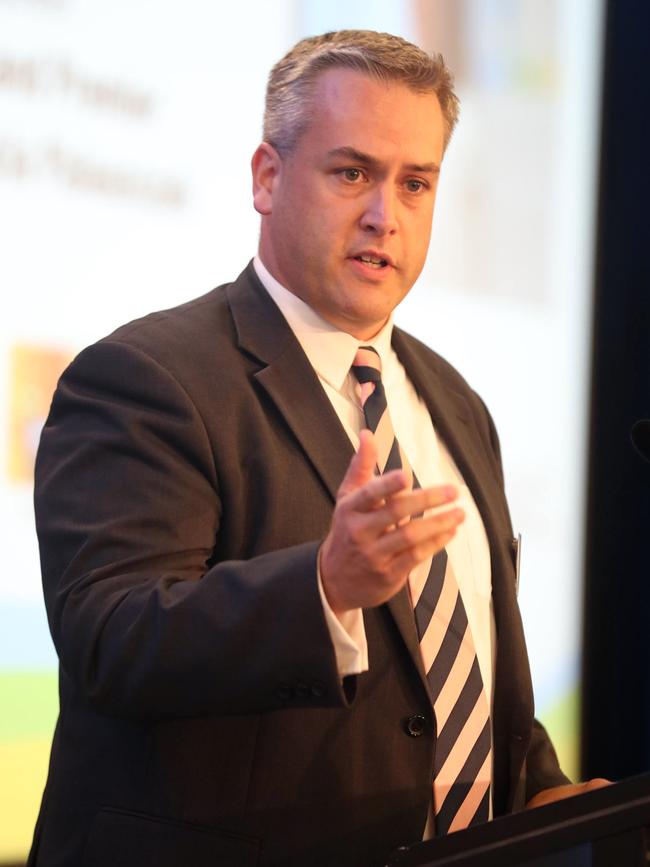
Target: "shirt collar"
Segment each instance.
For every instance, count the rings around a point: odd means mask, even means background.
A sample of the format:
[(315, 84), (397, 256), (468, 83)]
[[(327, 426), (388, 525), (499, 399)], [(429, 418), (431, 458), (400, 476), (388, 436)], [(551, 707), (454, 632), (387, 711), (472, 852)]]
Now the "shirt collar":
[(282, 313), (314, 369), (321, 378), (340, 391), (348, 374), (358, 347), (362, 345), (372, 345), (380, 355), (384, 371), (391, 356), (391, 340), (393, 325), (392, 315), (377, 335), (368, 341), (361, 341), (349, 334), (340, 330), (325, 320), (301, 299), (283, 286), (271, 275), (258, 256), (254, 257), (253, 264), (257, 275), (265, 288)]

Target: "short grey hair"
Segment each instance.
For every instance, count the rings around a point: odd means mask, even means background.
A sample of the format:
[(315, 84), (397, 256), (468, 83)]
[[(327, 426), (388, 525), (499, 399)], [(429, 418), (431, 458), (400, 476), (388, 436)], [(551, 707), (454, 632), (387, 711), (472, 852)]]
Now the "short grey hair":
[(459, 116), (459, 101), (453, 89), (453, 78), (440, 54), (429, 55), (423, 50), (402, 38), (390, 34), (363, 30), (342, 30), (302, 39), (271, 70), (267, 84), (263, 138), (282, 154), (290, 153), (309, 123), (314, 88), (319, 75), (332, 68), (345, 68), (354, 70), (380, 81), (401, 83), (418, 93), (434, 93), (439, 100), (444, 122), (444, 147), (448, 144)]

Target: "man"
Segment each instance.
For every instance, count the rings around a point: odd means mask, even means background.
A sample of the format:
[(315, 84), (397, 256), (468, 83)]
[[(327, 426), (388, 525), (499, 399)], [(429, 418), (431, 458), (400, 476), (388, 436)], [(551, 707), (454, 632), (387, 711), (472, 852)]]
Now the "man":
[[(552, 799), (571, 793), (545, 732), (533, 719), (530, 679), (516, 597), (509, 522), (495, 430), (482, 402), (443, 360), (391, 324), (391, 314), (420, 274), (428, 247), (438, 174), (458, 109), (444, 63), (394, 36), (346, 31), (302, 41), (274, 69), (269, 80), (264, 141), (252, 157), (254, 204), (261, 216), (260, 256), (234, 281), (187, 305), (133, 322), (79, 355), (61, 379), (43, 435), (36, 471), (36, 510), (49, 620), (61, 663), (61, 713), (30, 863), (47, 865), (380, 864), (395, 846), (523, 807), (531, 798)], [(458, 719), (458, 737), (448, 738), (430, 676), (443, 652), (426, 661), (426, 635), (440, 646), (449, 640), (473, 677), (471, 715)], [(416, 595), (426, 596), (434, 566), (464, 624), (461, 636), (452, 635), (453, 618), (431, 605), (429, 631), (420, 636)], [(468, 689), (445, 673), (446, 721), (454, 719)], [(463, 736), (474, 725), (477, 735), (466, 748)]]

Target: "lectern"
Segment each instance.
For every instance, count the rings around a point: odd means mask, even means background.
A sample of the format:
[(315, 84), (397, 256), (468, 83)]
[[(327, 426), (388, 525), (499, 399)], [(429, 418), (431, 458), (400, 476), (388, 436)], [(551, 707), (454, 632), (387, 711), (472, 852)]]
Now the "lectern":
[(402, 847), (387, 859), (387, 867), (648, 867), (650, 863), (650, 773), (542, 807), (496, 819), (491, 822), (429, 841)]

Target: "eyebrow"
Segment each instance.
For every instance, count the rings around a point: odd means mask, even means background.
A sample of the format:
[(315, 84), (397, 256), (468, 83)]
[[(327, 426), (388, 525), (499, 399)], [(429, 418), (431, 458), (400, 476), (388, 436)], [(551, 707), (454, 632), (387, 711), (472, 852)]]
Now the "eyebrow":
[[(373, 168), (380, 168), (382, 164), (380, 160), (370, 155), (360, 151), (350, 146), (342, 146), (328, 151), (327, 156), (330, 158), (342, 157)], [(440, 170), (440, 166), (434, 162), (420, 164), (416, 163), (405, 164), (404, 169), (411, 172), (422, 173), (437, 174)]]

